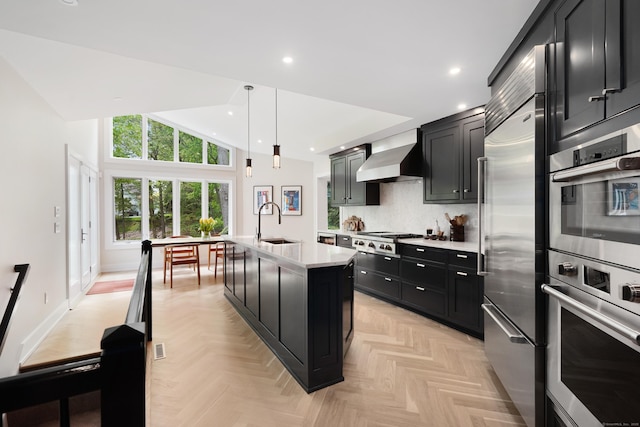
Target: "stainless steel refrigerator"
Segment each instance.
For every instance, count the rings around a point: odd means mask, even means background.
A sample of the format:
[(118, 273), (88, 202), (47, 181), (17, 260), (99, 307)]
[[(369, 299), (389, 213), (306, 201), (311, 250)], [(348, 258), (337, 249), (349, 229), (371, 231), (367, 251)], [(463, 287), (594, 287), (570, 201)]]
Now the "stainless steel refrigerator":
[(545, 46), (536, 46), (519, 65), (485, 106), (485, 156), (479, 159), (479, 251), (484, 255), (479, 257), (478, 274), (484, 276), (484, 328), (485, 352), (494, 370), (529, 427), (544, 425), (545, 368), (544, 357), (545, 323), (544, 300), (540, 289), (545, 273), (545, 79)]

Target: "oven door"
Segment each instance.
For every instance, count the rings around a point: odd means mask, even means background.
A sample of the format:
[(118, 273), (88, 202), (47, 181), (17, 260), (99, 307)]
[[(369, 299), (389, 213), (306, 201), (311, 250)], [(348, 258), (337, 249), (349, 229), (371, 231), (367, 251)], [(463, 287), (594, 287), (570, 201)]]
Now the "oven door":
[(638, 402), (638, 389), (640, 381), (640, 316), (611, 304), (562, 282), (552, 279), (550, 285), (542, 285), (543, 292), (549, 294), (549, 311), (547, 361), (547, 392), (577, 426), (636, 425), (640, 422), (640, 406)]
[(592, 164), (550, 174), (550, 213), (549, 217), (550, 231), (550, 248), (583, 255), (596, 259), (640, 269), (640, 205), (639, 201), (640, 171), (636, 170), (594, 172)]

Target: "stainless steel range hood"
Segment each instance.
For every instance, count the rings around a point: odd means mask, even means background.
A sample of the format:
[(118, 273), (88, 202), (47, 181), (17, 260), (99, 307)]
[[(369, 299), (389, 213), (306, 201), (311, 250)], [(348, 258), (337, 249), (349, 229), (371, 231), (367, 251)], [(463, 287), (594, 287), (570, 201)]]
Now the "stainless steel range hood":
[[(373, 153), (357, 171), (356, 179), (360, 182), (390, 182), (410, 180), (416, 180), (422, 178), (422, 153), (419, 128), (411, 131), (373, 143), (372, 145), (380, 147), (379, 151)], [(412, 143), (392, 148), (384, 148), (394, 141), (407, 141), (408, 137)]]

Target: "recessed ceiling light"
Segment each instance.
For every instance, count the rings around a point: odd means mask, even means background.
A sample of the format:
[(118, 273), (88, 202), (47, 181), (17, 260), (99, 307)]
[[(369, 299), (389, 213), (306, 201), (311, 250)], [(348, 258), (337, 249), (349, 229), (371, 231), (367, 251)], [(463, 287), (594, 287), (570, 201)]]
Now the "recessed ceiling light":
[(467, 105), (463, 103), (462, 103), (457, 106), (458, 110), (463, 110), (467, 108)]
[(289, 56), (284, 56), (286, 57), (283, 57), (282, 61), (286, 64), (291, 64), (293, 62), (293, 58)]
[(212, 135), (215, 136), (218, 134), (215, 132), (213, 132)]
[(121, 97), (115, 97), (114, 96), (113, 101), (118, 102), (123, 100), (123, 98)]
[(458, 67), (454, 67), (450, 69), (449, 72), (450, 75), (456, 75), (460, 73), (461, 71), (462, 70)]
[(345, 146), (340, 146), (340, 149), (343, 150), (345, 149)]
[(228, 115), (232, 116), (233, 115), (233, 111), (228, 111)]
[(311, 152), (315, 151), (315, 148), (314, 147), (310, 147), (310, 151), (313, 151)]
[(78, 1), (76, 0), (60, 0), (60, 1), (63, 5), (70, 6), (76, 6), (78, 5)]

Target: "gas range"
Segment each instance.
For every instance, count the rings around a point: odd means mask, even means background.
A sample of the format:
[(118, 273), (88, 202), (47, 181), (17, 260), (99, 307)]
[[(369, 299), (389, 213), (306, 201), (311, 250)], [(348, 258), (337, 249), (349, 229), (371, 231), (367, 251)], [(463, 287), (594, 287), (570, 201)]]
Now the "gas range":
[(409, 233), (387, 232), (360, 232), (352, 238), (352, 244), (353, 248), (359, 251), (382, 254), (399, 257), (396, 246), (398, 239), (407, 238), (422, 237), (419, 235)]

